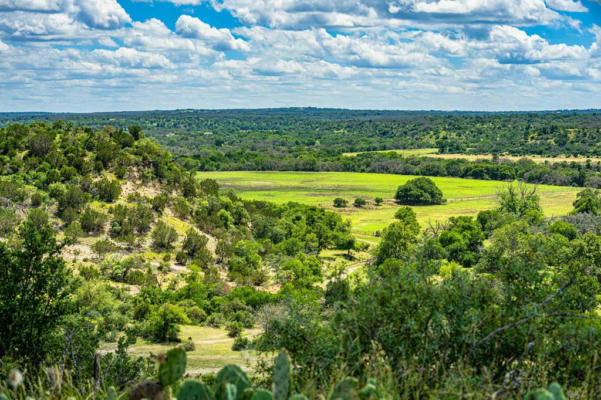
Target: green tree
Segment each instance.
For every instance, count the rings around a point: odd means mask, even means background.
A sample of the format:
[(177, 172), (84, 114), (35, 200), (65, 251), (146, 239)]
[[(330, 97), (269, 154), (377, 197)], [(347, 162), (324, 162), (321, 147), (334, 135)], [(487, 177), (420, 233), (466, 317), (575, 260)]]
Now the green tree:
[(361, 198), (356, 198), (353, 203), (355, 207), (359, 208), (365, 205), (366, 205), (366, 200), (365, 200)]
[(13, 250), (0, 241), (0, 306), (0, 359), (7, 356), (26, 361), (36, 368), (44, 360), (47, 354), (51, 354), (56, 350), (53, 338), (62, 320), (71, 310), (71, 302), (69, 298), (71, 291), (71, 274), (60, 254), (62, 246), (56, 242), (53, 232), (49, 226), (37, 227), (28, 220), (20, 227), (19, 234), (23, 244)]
[(206, 195), (211, 196), (217, 196), (219, 192), (219, 184), (213, 179), (207, 178), (209, 179), (206, 179), (202, 180), (200, 184), (202, 192)]
[(406, 207), (406, 206), (398, 209), (395, 213), (394, 218), (398, 220), (407, 226), (410, 231), (414, 232), (416, 236), (419, 233), (421, 228), (417, 220), (417, 217), (414, 211), (411, 207)]
[(333, 200), (333, 206), (336, 208), (343, 208), (347, 206), (348, 205), (348, 201), (342, 198), (338, 197)]
[(542, 218), (542, 210), (540, 206), (540, 200), (535, 186), (530, 187), (520, 182), (516, 185), (511, 184), (503, 191), (499, 195), (499, 210), (506, 213), (513, 214), (519, 218), (526, 217), (537, 219)]
[(570, 213), (574, 214), (585, 213), (596, 215), (599, 215), (601, 212), (601, 199), (598, 191), (590, 188), (587, 188), (577, 194), (577, 199), (573, 202), (574, 210)]
[(182, 324), (191, 323), (183, 308), (168, 303), (161, 306), (151, 314), (145, 330), (145, 336), (156, 342), (173, 342), (178, 340), (178, 336), (180, 329), (178, 324)]
[(399, 186), (395, 195), (395, 198), (398, 203), (408, 205), (430, 205), (443, 204), (445, 200), (441, 191), (430, 178), (424, 177), (421, 177), (412, 179), (403, 185)]
[(376, 250), (376, 264), (382, 264), (388, 259), (399, 259), (403, 260), (410, 257), (410, 251), (416, 240), (416, 235), (415, 230), (401, 222), (394, 222), (386, 228), (383, 232), (381, 241)]

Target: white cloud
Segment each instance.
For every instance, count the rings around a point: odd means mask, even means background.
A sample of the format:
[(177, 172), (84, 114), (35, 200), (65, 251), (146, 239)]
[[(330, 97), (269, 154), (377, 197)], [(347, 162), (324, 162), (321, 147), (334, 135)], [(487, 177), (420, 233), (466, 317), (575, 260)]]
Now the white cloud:
[[(549, 24), (566, 18), (549, 7), (544, 0), (341, 0), (337, 1), (325, 0), (212, 0), (212, 4), (218, 9), (226, 9), (245, 23), (253, 25), (261, 24), (276, 28), (299, 29), (310, 27), (353, 27), (412, 26), (434, 24), (503, 24), (524, 25)], [(554, 0), (555, 4), (560, 3), (565, 7), (575, 8), (580, 3), (570, 0)]]
[(94, 28), (111, 29), (117, 28), (131, 21), (130, 17), (116, 0), (79, 0), (75, 2), (75, 6), (79, 8), (78, 15), (79, 19), (87, 25)]
[(58, 12), (65, 8), (65, 0), (0, 0), (0, 11), (29, 11), (52, 12)]
[(99, 49), (93, 50), (91, 53), (91, 57), (101, 62), (105, 62), (124, 67), (145, 68), (165, 68), (171, 66), (171, 62), (163, 55), (143, 52), (130, 48), (123, 48), (123, 47), (114, 51)]
[(212, 45), (215, 49), (220, 51), (231, 50), (235, 50), (244, 51), (248, 50), (248, 45), (243, 40), (234, 38), (230, 31), (224, 28), (220, 29), (214, 28), (197, 18), (186, 15), (181, 15), (176, 22), (176, 32), (185, 37), (199, 39)]
[(60, 26), (68, 21), (69, 26), (80, 23), (90, 28), (107, 29), (116, 29), (131, 21), (130, 17), (116, 0), (0, 0), (0, 14), (4, 20), (8, 20), (10, 25), (16, 26), (16, 31), (40, 31), (39, 27), (42, 23), (46, 25), (59, 25), (47, 31), (63, 31), (67, 28)]
[[(0, 0), (0, 86), (1, 109), (47, 109), (70, 103), (63, 110), (143, 108), (279, 106), (300, 105), (375, 108), (568, 108), (601, 103), (601, 28), (561, 13), (583, 11), (582, 1), (573, 0), (211, 0), (217, 9), (228, 9), (243, 25), (232, 30), (215, 27), (192, 15), (180, 15), (173, 30), (158, 18), (134, 22), (117, 0)], [(551, 42), (523, 27), (544, 24), (547, 28), (588, 29), (596, 38), (591, 46), (567, 44), (556, 38)], [(170, 0), (177, 5), (198, 5), (204, 0)], [(191, 14), (193, 8), (180, 8)], [(587, 90), (587, 99), (580, 95)]]
[(583, 46), (560, 44), (552, 45), (538, 35), (529, 35), (525, 32), (514, 27), (504, 26), (496, 26), (491, 30), (490, 37), (491, 51), (501, 62), (510, 63), (534, 63), (555, 60), (584, 60), (588, 55), (588, 51)]
[(546, 0), (548, 6), (554, 9), (563, 11), (574, 12), (586, 12), (589, 10), (578, 0)]
[(197, 39), (185, 38), (180, 36), (168, 29), (166, 25), (160, 20), (152, 18), (144, 22), (134, 22), (132, 28), (124, 30), (120, 33), (124, 43), (129, 46), (143, 49), (147, 51), (157, 51), (176, 55), (181, 61), (182, 57), (189, 60), (199, 56), (206, 59), (221, 58), (221, 54), (209, 47), (203, 42)]
[(82, 30), (82, 26), (69, 15), (60, 13), (54, 14), (38, 13), (19, 11), (0, 13), (0, 34), (7, 37), (21, 40), (24, 39), (52, 39), (75, 36)]

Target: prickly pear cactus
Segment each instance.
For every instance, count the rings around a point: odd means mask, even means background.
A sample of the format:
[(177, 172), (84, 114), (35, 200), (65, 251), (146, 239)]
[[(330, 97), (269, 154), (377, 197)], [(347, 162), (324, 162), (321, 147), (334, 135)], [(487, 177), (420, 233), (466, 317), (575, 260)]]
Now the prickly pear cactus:
[(348, 377), (336, 385), (329, 399), (330, 400), (358, 400), (359, 397), (356, 391), (357, 379)]
[(289, 394), (290, 384), (291, 367), (288, 355), (283, 349), (275, 359), (273, 377), (273, 396), (275, 400), (286, 400)]
[(186, 368), (187, 358), (185, 350), (178, 348), (174, 348), (167, 352), (163, 360), (160, 362), (158, 374), (161, 385), (165, 387), (169, 386), (175, 383), (184, 375)]
[(524, 398), (524, 400), (566, 400), (566, 396), (565, 396), (561, 387), (558, 383), (553, 383), (549, 385), (548, 389), (541, 388), (531, 392), (527, 394)]
[[(228, 365), (219, 371), (216, 377), (216, 387), (215, 396), (217, 400), (225, 400), (241, 399), (245, 390), (251, 386), (249, 378), (243, 370), (236, 365)], [(227, 388), (231, 384), (236, 390), (236, 394), (233, 399), (228, 398)]]
[(225, 386), (225, 398), (222, 400), (236, 400), (237, 398), (237, 392), (238, 392), (237, 388), (234, 384), (230, 383), (226, 383)]
[(549, 384), (548, 391), (552, 393), (555, 399), (556, 400), (567, 400), (560, 385), (558, 383), (554, 382), (554, 383)]
[(210, 390), (205, 384), (195, 381), (191, 380), (187, 380), (181, 386), (177, 395), (177, 400), (216, 400), (213, 394)]
[(288, 399), (291, 400), (308, 400), (306, 396), (301, 394), (295, 394)]
[(367, 383), (361, 390), (359, 394), (360, 398), (363, 400), (367, 400), (371, 398), (371, 396), (375, 396), (377, 391), (377, 386), (376, 388), (377, 383), (374, 379), (370, 379)]
[(553, 394), (547, 390), (542, 388), (531, 392), (527, 394), (524, 398), (524, 400), (555, 400)]
[(274, 398), (271, 392), (267, 390), (259, 389), (254, 392), (251, 398), (251, 400), (274, 400)]
[(116, 391), (114, 387), (112, 386), (107, 389), (107, 400), (118, 400), (118, 396)]

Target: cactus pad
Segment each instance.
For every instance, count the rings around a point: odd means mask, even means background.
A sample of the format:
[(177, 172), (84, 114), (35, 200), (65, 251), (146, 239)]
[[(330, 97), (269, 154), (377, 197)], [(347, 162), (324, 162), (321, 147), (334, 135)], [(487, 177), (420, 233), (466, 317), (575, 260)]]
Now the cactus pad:
[(178, 348), (170, 349), (166, 354), (166, 359), (160, 363), (158, 372), (160, 384), (164, 387), (166, 387), (175, 383), (185, 374), (187, 358), (185, 350)]
[(275, 400), (287, 400), (289, 393), (290, 383), (291, 367), (288, 355), (283, 349), (275, 359), (273, 377), (273, 396)]
[(180, 388), (177, 396), (177, 400), (215, 400), (214, 396), (206, 385), (202, 383), (196, 381), (190, 380), (186, 380)]
[(251, 398), (251, 400), (273, 400), (274, 398), (271, 392), (267, 390), (259, 389), (254, 392)]
[(228, 384), (233, 385), (236, 390), (236, 397), (233, 399), (241, 398), (245, 390), (251, 386), (249, 378), (243, 370), (236, 365), (227, 365), (219, 371), (216, 377), (217, 384), (215, 393), (217, 400), (229, 400), (227, 392)]

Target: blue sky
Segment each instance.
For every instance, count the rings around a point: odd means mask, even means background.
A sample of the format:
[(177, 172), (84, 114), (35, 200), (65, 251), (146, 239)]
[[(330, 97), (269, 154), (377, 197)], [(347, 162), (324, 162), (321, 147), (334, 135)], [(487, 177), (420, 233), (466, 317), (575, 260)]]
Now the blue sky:
[(302, 106), (356, 108), (466, 110), (524, 110), (601, 108), (601, 0), (164, 0), (0, 0), (0, 111), (62, 111), (75, 112), (191, 108), (246, 108)]

